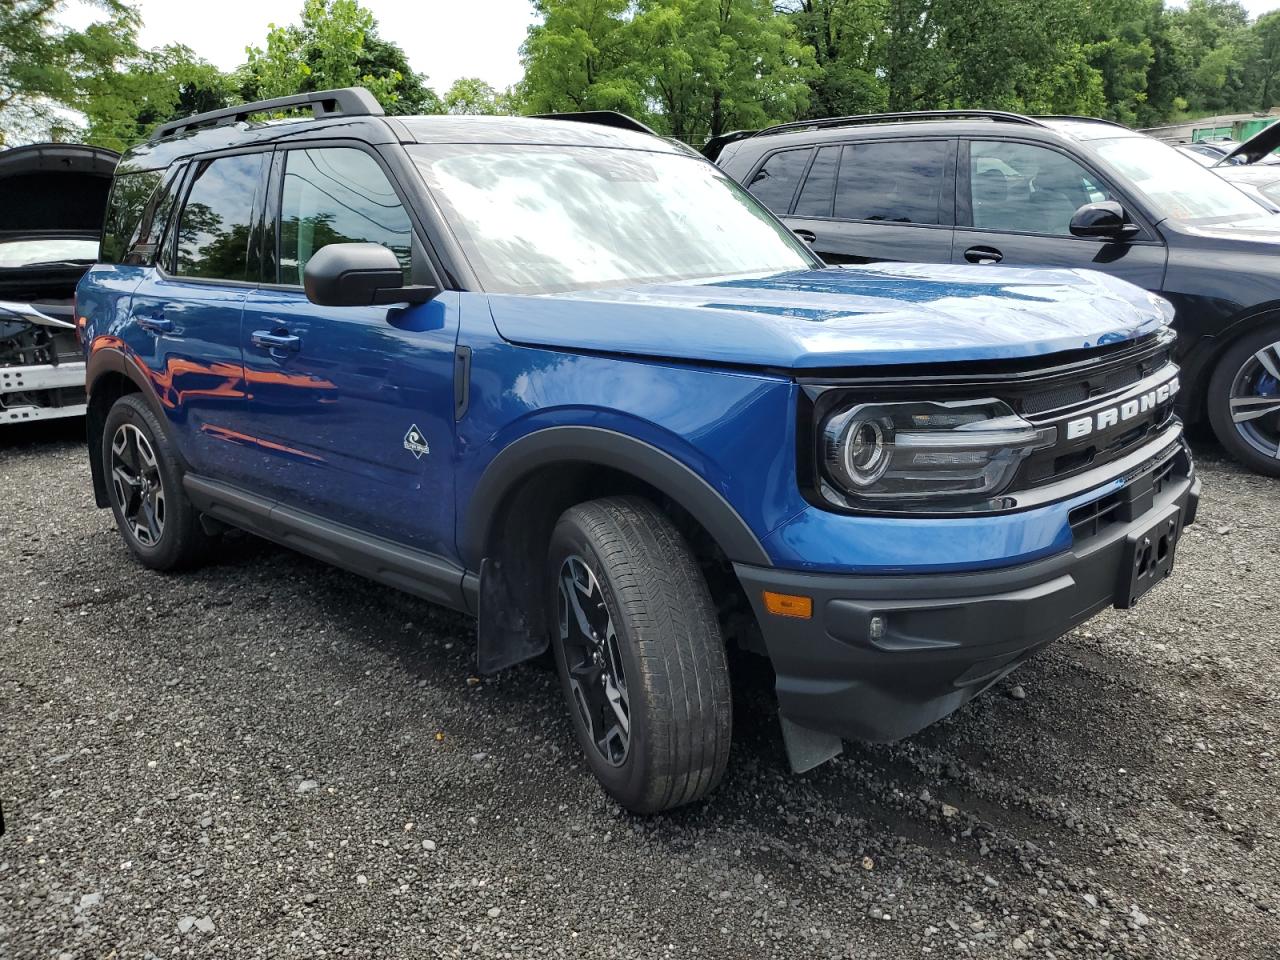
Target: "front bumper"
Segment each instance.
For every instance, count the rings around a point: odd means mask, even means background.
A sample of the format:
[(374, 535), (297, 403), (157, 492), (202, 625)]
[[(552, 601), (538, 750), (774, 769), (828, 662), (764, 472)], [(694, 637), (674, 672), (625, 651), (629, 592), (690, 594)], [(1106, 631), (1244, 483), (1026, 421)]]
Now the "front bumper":
[(37, 391), (79, 388), (82, 394), (85, 381), (86, 367), (83, 361), (57, 364), (0, 367), (0, 424), (13, 423), (85, 415), (85, 403), (67, 404), (59, 406), (39, 405), (19, 400), (18, 394), (28, 396)]
[[(905, 737), (944, 717), (1012, 670), (1032, 653), (1112, 605), (1131, 606), (1133, 543), (1162, 518), (1176, 539), (1195, 518), (1201, 488), (1186, 447), (1180, 442), (1174, 455), (1116, 492), (1072, 511), (1074, 543), (1068, 550), (1034, 562), (982, 572), (891, 576), (807, 573), (737, 564), (735, 570), (755, 610), (774, 669), (780, 714), (791, 726), (844, 738), (887, 742)], [(790, 618), (767, 613), (762, 597), (765, 591), (813, 598), (811, 619)]]

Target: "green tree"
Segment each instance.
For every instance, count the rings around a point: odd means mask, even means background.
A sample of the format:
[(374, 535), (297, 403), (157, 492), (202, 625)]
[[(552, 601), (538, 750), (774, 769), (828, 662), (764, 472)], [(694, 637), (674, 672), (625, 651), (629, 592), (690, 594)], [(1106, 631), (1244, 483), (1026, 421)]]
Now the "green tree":
[(886, 94), (875, 44), (884, 13), (883, 4), (874, 0), (779, 0), (775, 9), (788, 16), (802, 42), (813, 50), (815, 69), (808, 108), (809, 117), (817, 117), (869, 113), (883, 110), (886, 105)]
[(808, 107), (808, 81), (818, 75), (812, 49), (799, 41), (788, 19), (775, 15), (767, 0), (640, 0), (634, 18), (628, 23), (633, 59), (627, 70), (654, 109), (651, 116), (655, 126), (671, 136), (694, 144), (736, 128), (753, 128), (796, 117)]
[(442, 98), (445, 113), (452, 114), (493, 115), (511, 115), (520, 113), (520, 99), (517, 91), (511, 88), (505, 91), (498, 91), (489, 84), (478, 78), (472, 77), (461, 77), (454, 82)]
[(227, 106), (234, 94), (232, 79), (210, 64), (198, 58), (185, 46), (172, 45), (153, 50), (136, 50), (110, 70), (87, 77), (81, 82), (77, 101), (87, 121), (85, 142), (122, 150), (144, 139), (156, 125), (174, 119)]
[(537, 19), (521, 49), (525, 72), (522, 85), (526, 109), (532, 114), (589, 110), (617, 110), (639, 118), (648, 112), (641, 83), (636, 80), (630, 67), (635, 56), (630, 28), (631, 0), (533, 0)]
[(57, 15), (63, 6), (62, 0), (0, 0), (0, 145), (13, 140), (56, 137), (58, 129), (73, 125), (63, 109), (77, 104), (80, 79), (110, 69), (117, 60), (135, 49), (134, 42), (139, 23), (137, 12), (120, 0), (87, 0), (106, 14), (105, 22), (95, 23), (78, 32), (58, 25)]
[(299, 24), (270, 27), (265, 47), (247, 47), (248, 61), (239, 73), (241, 96), (246, 100), (267, 99), (307, 91), (352, 86), (365, 86), (390, 114), (439, 113), (441, 106), (435, 94), (426, 86), (425, 78), (412, 71), (400, 47), (378, 36), (375, 17), (355, 0), (305, 0)]
[(1267, 110), (1280, 100), (1280, 10), (1263, 16), (1251, 27), (1256, 41), (1257, 56), (1254, 62), (1255, 83), (1257, 88), (1256, 105), (1258, 109)]

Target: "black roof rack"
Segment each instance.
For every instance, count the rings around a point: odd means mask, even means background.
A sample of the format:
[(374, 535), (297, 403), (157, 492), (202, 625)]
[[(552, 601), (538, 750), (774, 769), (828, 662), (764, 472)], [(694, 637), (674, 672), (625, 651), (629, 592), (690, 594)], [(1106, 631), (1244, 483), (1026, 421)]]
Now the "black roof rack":
[(153, 131), (150, 140), (156, 140), (197, 127), (228, 125), (245, 120), (253, 114), (305, 108), (310, 108), (316, 118), (339, 115), (352, 116), (381, 116), (384, 112), (380, 104), (367, 89), (360, 87), (345, 88), (310, 92), (289, 96), (243, 104), (199, 114), (158, 125)]
[(564, 120), (582, 122), (628, 130), (658, 136), (654, 130), (643, 123), (623, 113), (606, 110), (557, 113), (534, 115), (534, 119), (543, 119)]
[(923, 120), (962, 119), (980, 119), (1034, 126), (1046, 126), (1041, 121), (1031, 117), (1006, 111), (982, 110), (949, 109), (945, 110), (916, 111), (873, 114), (797, 121), (775, 125), (762, 130), (756, 135), (765, 135), (794, 130), (847, 126), (866, 124)]

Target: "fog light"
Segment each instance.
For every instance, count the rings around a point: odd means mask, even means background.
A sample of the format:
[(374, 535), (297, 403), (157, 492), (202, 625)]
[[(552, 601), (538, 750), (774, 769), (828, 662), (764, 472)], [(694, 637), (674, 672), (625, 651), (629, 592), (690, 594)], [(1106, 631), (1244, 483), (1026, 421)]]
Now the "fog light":
[(885, 635), (885, 622), (883, 618), (877, 615), (870, 619), (868, 630), (869, 639), (872, 641), (879, 641), (883, 639)]

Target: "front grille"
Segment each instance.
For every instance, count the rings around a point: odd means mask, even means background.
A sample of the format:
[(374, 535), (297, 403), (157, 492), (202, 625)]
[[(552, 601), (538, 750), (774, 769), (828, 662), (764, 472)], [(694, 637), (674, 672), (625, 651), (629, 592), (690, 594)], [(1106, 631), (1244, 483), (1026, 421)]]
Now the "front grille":
[(1185, 449), (1180, 447), (1176, 453), (1154, 467), (1148, 472), (1133, 479), (1121, 489), (1072, 510), (1069, 515), (1069, 524), (1076, 544), (1098, 535), (1115, 523), (1128, 522), (1140, 514), (1134, 512), (1134, 506), (1143, 504), (1148, 484), (1153, 497), (1158, 497), (1169, 483), (1186, 477), (1190, 471), (1190, 459)]
[(1052, 446), (1031, 455), (1024, 463), (1015, 484), (1015, 489), (1028, 489), (1059, 481), (1118, 459), (1152, 439), (1168, 428), (1174, 420), (1177, 368), (1170, 362), (1144, 376), (1137, 366), (1109, 372), (1097, 380), (1109, 388), (1091, 396), (1087, 401), (1067, 404), (1035, 414), (1024, 414), (1034, 425), (1054, 429), (1056, 439)]

